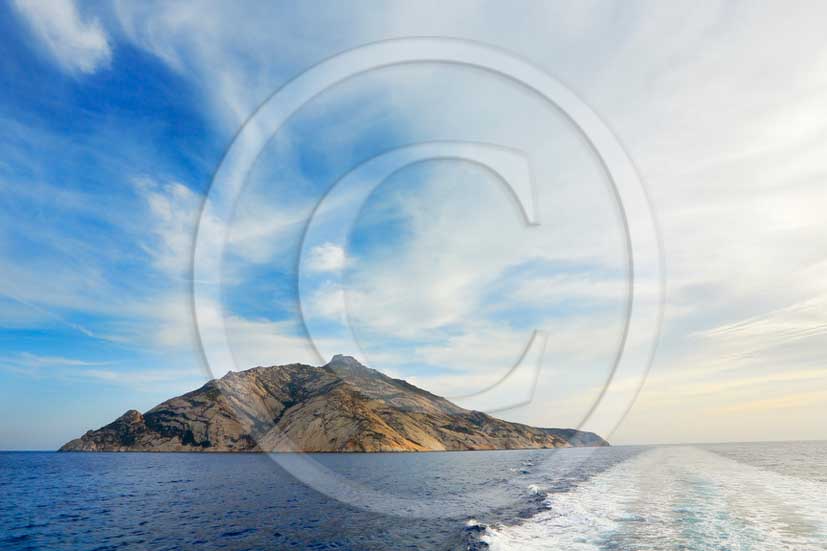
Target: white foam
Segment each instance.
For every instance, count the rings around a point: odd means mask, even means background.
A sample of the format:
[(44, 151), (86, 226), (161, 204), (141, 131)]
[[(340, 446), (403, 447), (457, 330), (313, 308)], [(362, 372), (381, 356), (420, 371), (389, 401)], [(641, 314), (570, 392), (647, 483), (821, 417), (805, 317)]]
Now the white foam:
[(528, 486), (528, 490), (531, 495), (537, 495), (541, 494), (544, 491), (542, 487), (536, 484), (531, 484)]
[(581, 551), (607, 548), (634, 551), (669, 549), (701, 550), (718, 549), (748, 549), (752, 551), (814, 551), (827, 549), (827, 485), (818, 482), (801, 480), (736, 462), (695, 447), (653, 449), (599, 474), (567, 493), (552, 494), (547, 500), (549, 509), (536, 515), (523, 524), (487, 529), (481, 538), (495, 550), (512, 550), (555, 549)]

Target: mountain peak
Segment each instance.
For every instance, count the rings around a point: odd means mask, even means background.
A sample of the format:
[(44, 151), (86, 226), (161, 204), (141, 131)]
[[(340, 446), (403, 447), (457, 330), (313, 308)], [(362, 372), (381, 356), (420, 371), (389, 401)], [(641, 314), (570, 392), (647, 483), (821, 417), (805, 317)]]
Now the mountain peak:
[(384, 376), (380, 372), (363, 364), (353, 356), (341, 354), (336, 354), (331, 359), (324, 367), (334, 372), (343, 378), (362, 377), (367, 377), (371, 378)]
[(339, 354), (335, 354), (331, 359), (328, 365), (333, 364), (343, 364), (362, 367), (366, 367), (354, 357), (349, 355)]

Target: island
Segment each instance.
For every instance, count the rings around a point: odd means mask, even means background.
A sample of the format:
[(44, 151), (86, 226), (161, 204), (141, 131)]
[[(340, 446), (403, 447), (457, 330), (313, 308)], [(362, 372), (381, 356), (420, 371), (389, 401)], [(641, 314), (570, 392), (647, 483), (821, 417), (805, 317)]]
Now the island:
[(338, 355), (321, 367), (299, 364), (254, 368), (239, 372), (230, 372), (220, 379), (211, 380), (198, 389), (162, 403), (143, 414), (131, 409), (111, 423), (97, 430), (92, 430), (62, 446), (59, 451), (111, 452), (411, 452), (609, 446), (608, 442), (596, 434), (572, 429), (540, 428), (504, 421), (478, 411), (466, 410), (444, 398), (365, 366), (350, 356)]

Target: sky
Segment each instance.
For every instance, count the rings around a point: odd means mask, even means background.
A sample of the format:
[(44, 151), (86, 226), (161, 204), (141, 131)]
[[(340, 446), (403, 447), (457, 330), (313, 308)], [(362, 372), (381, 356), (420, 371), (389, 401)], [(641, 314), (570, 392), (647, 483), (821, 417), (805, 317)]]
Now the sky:
[[(303, 103), (277, 130), (246, 123), (271, 96), (316, 64), (352, 48), (396, 37), (439, 37), (475, 41), (525, 60), (562, 83), (598, 116), (628, 154), (646, 188), (662, 248), (665, 288), (640, 284), (635, 299), (651, 308), (663, 303), (663, 318), (652, 367), (636, 402), (609, 437), (616, 444), (827, 439), (827, 231), (827, 52), (821, 3), (704, 2), (685, 7), (656, 2), (524, 2), (517, 11), (497, 2), (304, 3), (90, 2), (17, 0), (0, 6), (0, 400), (0, 449), (51, 449), (134, 408), (142, 411), (232, 369), (297, 362), (319, 364), (335, 351), (351, 352), (352, 338), (366, 364), (468, 406), (510, 406), (497, 416), (539, 426), (578, 426), (603, 390), (623, 338), (631, 267), (623, 221), (626, 213), (585, 133), (559, 108), (518, 82), (484, 69), (430, 60), (376, 68), (338, 82)], [(375, 160), (390, 152), (428, 141), (491, 143), (531, 159), (533, 225), (503, 175), (452, 155), (416, 161), (384, 174)], [(223, 212), (213, 208), (214, 181), (234, 143), (249, 162)], [(547, 338), (538, 376), (523, 368), (479, 404), (470, 396), (499, 381), (518, 361), (535, 331)], [(224, 248), (202, 258), (194, 287), (193, 254), (198, 239), (218, 239)], [(204, 353), (226, 342), (231, 362), (206, 362)], [(626, 352), (647, 350), (654, 342), (630, 339)], [(209, 289), (194, 308), (193, 287)], [(614, 388), (637, 388), (636, 381), (620, 379)]]

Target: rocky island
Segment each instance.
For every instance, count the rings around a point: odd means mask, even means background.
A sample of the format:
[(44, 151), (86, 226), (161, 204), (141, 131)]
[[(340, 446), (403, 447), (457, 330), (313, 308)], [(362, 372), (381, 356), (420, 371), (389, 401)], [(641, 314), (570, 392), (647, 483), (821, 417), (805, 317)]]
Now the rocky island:
[(338, 355), (322, 367), (299, 364), (254, 368), (240, 372), (231, 372), (220, 379), (212, 380), (196, 390), (164, 402), (143, 414), (132, 409), (111, 423), (65, 444), (59, 451), (248, 452), (381, 452), (550, 448), (577, 446), (608, 446), (607, 442), (595, 434), (571, 429), (538, 428), (504, 421), (481, 412), (466, 410), (441, 397), (362, 365), (352, 357)]

